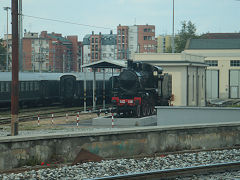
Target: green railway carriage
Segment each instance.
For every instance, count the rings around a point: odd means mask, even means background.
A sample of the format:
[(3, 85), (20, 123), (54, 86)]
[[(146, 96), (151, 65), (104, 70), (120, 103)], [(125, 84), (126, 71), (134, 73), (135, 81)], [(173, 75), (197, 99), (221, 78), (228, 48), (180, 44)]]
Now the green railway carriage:
[[(84, 98), (84, 85), (85, 73), (41, 73), (23, 72), (19, 72), (19, 104), (22, 105), (32, 106), (37, 105), (42, 105), (46, 106), (55, 103), (61, 103), (67, 105), (76, 105), (83, 104)], [(103, 77), (102, 73), (96, 73), (96, 86), (95, 95), (97, 102), (97, 104), (101, 104), (103, 100), (103, 95), (106, 100), (106, 102), (110, 102), (111, 97), (111, 89), (109, 79), (112, 74), (106, 73), (105, 77), (105, 81), (103, 81)], [(11, 100), (11, 72), (0, 72), (0, 106), (3, 107), (10, 106)], [(86, 73), (86, 98), (88, 105), (92, 105), (93, 85), (93, 73), (88, 72), (90, 73)], [(105, 91), (103, 91), (104, 82), (105, 82)]]

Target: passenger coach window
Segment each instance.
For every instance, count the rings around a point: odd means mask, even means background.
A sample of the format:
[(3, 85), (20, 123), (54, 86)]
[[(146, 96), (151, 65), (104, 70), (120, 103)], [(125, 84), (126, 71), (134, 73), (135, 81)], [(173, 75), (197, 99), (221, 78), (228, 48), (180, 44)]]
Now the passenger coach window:
[(4, 82), (1, 82), (1, 92), (4, 92), (5, 91), (5, 87), (3, 86), (5, 86)]
[(6, 92), (9, 92), (9, 84), (10, 83), (6, 82)]
[(29, 82), (26, 82), (26, 91), (29, 91)]
[(24, 82), (21, 82), (21, 91), (24, 92)]
[(38, 82), (34, 82), (35, 84), (35, 91), (38, 91), (39, 90), (39, 86)]
[(29, 83), (30, 87), (30, 91), (33, 91), (33, 82), (31, 82)]

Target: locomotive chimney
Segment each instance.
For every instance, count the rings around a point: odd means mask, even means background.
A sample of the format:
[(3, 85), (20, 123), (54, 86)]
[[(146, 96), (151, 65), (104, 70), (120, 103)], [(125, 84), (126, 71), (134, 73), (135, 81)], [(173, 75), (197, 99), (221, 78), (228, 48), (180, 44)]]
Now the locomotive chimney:
[(133, 61), (132, 60), (128, 60), (127, 65), (128, 63), (128, 68), (132, 68), (133, 66)]

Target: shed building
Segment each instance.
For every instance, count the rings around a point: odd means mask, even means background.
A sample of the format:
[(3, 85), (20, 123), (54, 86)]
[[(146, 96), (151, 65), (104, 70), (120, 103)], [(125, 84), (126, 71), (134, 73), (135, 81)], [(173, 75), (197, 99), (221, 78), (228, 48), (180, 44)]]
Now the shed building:
[(196, 55), (204, 56), (206, 64), (208, 64), (206, 75), (207, 79), (207, 87), (206, 85), (207, 93), (207, 100), (210, 101), (216, 99), (224, 99), (222, 100), (231, 99), (240, 99), (240, 38), (237, 39), (193, 39), (189, 40), (187, 44), (184, 52)]
[(173, 99), (172, 104), (178, 106), (206, 106), (206, 80), (205, 82), (206, 74), (206, 66), (204, 62), (204, 57), (200, 56), (183, 53), (170, 54), (164, 53), (152, 53), (146, 54), (142, 53), (134, 54), (134, 61), (140, 61), (163, 67), (163, 72), (168, 73), (172, 75), (172, 87)]

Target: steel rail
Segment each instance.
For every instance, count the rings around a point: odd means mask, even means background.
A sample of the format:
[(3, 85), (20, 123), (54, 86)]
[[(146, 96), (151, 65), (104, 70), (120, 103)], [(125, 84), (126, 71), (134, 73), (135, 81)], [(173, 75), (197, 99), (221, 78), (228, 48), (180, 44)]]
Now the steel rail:
[[(57, 118), (61, 117), (65, 117), (66, 113), (68, 113), (68, 116), (75, 116), (77, 112), (80, 112), (80, 116), (81, 114), (92, 113), (96, 113), (102, 110), (102, 112), (109, 110), (109, 108), (107, 109), (101, 109), (102, 106), (96, 106), (99, 108), (94, 111), (91, 111), (83, 112), (83, 107), (78, 107), (65, 110), (56, 111), (46, 110), (52, 112), (40, 112), (40, 110), (38, 115), (35, 111), (35, 114), (25, 115), (23, 115), (19, 116), (19, 122), (21, 122), (32, 121), (37, 120), (37, 115), (41, 116), (41, 119), (44, 119), (51, 118), (51, 115), (54, 114), (54, 117)], [(9, 124), (11, 122), (11, 118), (9, 117), (5, 117), (7, 118), (0, 118), (0, 125), (7, 124)]]
[[(96, 178), (91, 178), (91, 179), (92, 180), (118, 180), (122, 179), (127, 180), (143, 180), (164, 179), (171, 179), (179, 177), (190, 177), (194, 175), (204, 175), (223, 172), (227, 171), (235, 171), (240, 169), (240, 161), (237, 162), (231, 162), (225, 163), (211, 164), (203, 165), (188, 167), (181, 168), (169, 169), (159, 170), (146, 172), (136, 173), (121, 175), (112, 176)], [(90, 179), (85, 179), (86, 180), (90, 180)]]

